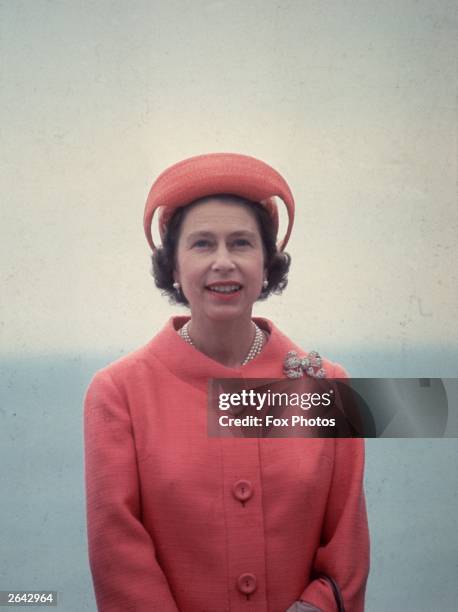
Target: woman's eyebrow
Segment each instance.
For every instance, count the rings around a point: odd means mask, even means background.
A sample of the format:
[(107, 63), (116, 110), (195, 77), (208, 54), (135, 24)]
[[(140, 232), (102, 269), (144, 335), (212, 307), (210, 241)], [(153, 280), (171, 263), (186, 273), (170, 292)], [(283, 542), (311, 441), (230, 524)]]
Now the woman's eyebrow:
[(229, 234), (230, 237), (242, 236), (247, 237), (254, 238), (256, 237), (256, 233), (249, 230), (238, 230)]
[(209, 237), (213, 237), (214, 235), (212, 232), (203, 230), (199, 230), (191, 233), (187, 235), (187, 241), (189, 242), (196, 239), (196, 238)]
[[(190, 242), (198, 238), (213, 238), (215, 235), (215, 233), (207, 230), (198, 230), (191, 233), (187, 236), (187, 241)], [(249, 230), (237, 230), (230, 233), (227, 237), (231, 238), (240, 236), (249, 237), (253, 239), (256, 238), (256, 233)]]

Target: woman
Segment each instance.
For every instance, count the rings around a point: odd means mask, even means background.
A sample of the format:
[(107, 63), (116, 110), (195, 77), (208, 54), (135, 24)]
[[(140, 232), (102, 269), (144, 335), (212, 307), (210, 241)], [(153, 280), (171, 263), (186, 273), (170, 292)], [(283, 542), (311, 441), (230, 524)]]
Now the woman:
[[(369, 549), (365, 504), (362, 486), (364, 454), (362, 439), (309, 439), (209, 438), (207, 434), (207, 391), (209, 378), (283, 378), (287, 376), (346, 376), (341, 367), (313, 355), (307, 368), (284, 360), (291, 350), (303, 357), (304, 353), (266, 319), (251, 317), (253, 302), (285, 287), (290, 258), (284, 252), (294, 219), (294, 201), (287, 184), (275, 170), (260, 160), (236, 154), (213, 154), (187, 159), (166, 170), (152, 186), (145, 208), (144, 229), (152, 251), (156, 285), (190, 308), (190, 317), (172, 317), (163, 329), (144, 347), (99, 371), (91, 383), (85, 401), (85, 444), (89, 553), (98, 608), (103, 611), (218, 612), (312, 612), (344, 609), (348, 612), (363, 611)], [(286, 235), (277, 247), (278, 214), (273, 196), (279, 196), (287, 206), (289, 221)], [(162, 246), (157, 249), (151, 234), (152, 219), (157, 209)]]

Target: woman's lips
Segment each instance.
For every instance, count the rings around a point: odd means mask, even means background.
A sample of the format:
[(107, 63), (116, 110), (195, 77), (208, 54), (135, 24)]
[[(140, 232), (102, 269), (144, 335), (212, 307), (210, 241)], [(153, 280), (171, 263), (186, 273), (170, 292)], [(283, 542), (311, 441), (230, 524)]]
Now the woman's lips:
[(242, 287), (239, 283), (229, 282), (223, 283), (214, 283), (205, 287), (205, 288), (216, 300), (220, 301), (229, 301), (235, 298), (241, 294)]

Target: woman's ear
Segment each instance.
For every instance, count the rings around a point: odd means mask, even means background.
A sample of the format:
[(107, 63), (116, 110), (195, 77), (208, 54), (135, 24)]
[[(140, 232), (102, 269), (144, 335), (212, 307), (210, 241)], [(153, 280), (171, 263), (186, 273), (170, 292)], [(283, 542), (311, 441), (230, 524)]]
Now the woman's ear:
[(173, 287), (176, 292), (179, 293), (181, 288), (180, 279), (180, 277), (177, 271), (175, 270), (174, 269), (173, 276)]

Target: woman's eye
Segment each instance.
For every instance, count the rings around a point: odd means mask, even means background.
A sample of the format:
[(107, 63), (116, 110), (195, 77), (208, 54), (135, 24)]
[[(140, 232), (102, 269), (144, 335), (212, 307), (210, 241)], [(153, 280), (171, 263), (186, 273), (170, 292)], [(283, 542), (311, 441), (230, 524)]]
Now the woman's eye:
[(193, 245), (194, 247), (203, 248), (209, 246), (210, 242), (209, 240), (205, 239), (200, 239), (196, 241), (195, 242)]
[(238, 247), (250, 246), (250, 244), (251, 244), (249, 240), (244, 238), (239, 238), (234, 241), (234, 245)]

